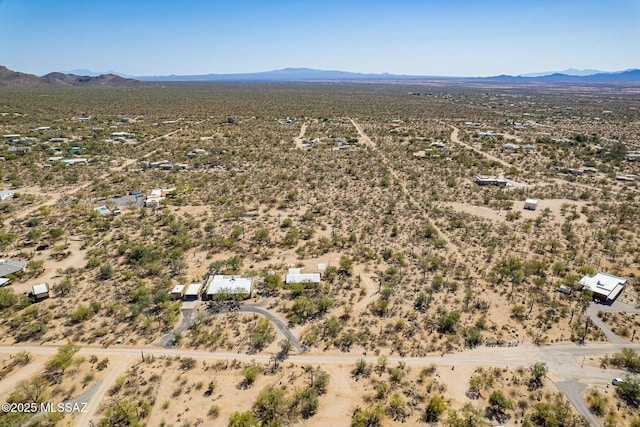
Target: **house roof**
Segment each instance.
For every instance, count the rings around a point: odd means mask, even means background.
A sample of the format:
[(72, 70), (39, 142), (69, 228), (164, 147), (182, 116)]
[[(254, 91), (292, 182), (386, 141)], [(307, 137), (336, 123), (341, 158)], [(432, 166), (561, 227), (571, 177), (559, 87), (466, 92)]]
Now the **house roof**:
[(186, 285), (180, 284), (178, 284), (174, 286), (171, 292), (173, 294), (182, 294), (184, 290), (185, 286)]
[(286, 283), (318, 283), (321, 281), (321, 277), (320, 273), (290, 273), (286, 275)]
[(4, 200), (5, 199), (13, 196), (14, 194), (15, 193), (11, 190), (1, 190), (0, 193), (0, 200)]
[(0, 259), (0, 277), (5, 277), (5, 276), (19, 272), (23, 270), (27, 263), (23, 261), (12, 261), (4, 259)]
[(537, 204), (539, 200), (531, 198), (527, 198), (525, 201), (525, 203), (530, 204)]
[(607, 296), (610, 299), (614, 299), (622, 291), (627, 280), (623, 278), (600, 272), (595, 275), (585, 275), (579, 282), (583, 287), (583, 289), (588, 289), (598, 294)]
[(208, 280), (206, 295), (212, 295), (220, 293), (250, 293), (252, 285), (252, 278), (248, 277), (243, 277), (239, 275), (214, 275)]
[(104, 215), (112, 213), (111, 212), (105, 205), (94, 208), (94, 211), (97, 211), (100, 215)]
[(478, 175), (473, 179), (477, 182), (506, 182), (505, 178), (501, 176), (492, 176), (482, 175)]

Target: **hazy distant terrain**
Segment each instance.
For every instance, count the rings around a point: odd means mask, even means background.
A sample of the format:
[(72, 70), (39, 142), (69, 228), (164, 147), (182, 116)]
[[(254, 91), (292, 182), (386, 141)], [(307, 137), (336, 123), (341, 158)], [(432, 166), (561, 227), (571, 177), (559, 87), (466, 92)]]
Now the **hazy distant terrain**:
[(109, 74), (93, 76), (81, 76), (56, 72), (53, 72), (41, 77), (36, 76), (32, 74), (27, 74), (10, 70), (4, 66), (0, 66), (0, 86), (76, 86), (109, 86), (113, 87), (138, 85), (141, 84), (137, 80), (126, 78), (113, 74)]
[(0, 70), (0, 85), (31, 85), (46, 84), (73, 85), (120, 86), (135, 85), (137, 81), (156, 82), (351, 82), (425, 82), (483, 84), (516, 84), (520, 85), (555, 84), (623, 84), (629, 86), (640, 86), (640, 70), (630, 70), (618, 72), (605, 73), (588, 70), (566, 70), (568, 73), (535, 73), (531, 75), (512, 76), (504, 75), (489, 77), (395, 75), (386, 73), (380, 74), (319, 70), (307, 68), (287, 68), (279, 70), (249, 73), (188, 75), (144, 76), (119, 76), (115, 74), (98, 74), (85, 69), (76, 72), (88, 74), (83, 76), (57, 72), (50, 73), (41, 77), (12, 71), (3, 66)]

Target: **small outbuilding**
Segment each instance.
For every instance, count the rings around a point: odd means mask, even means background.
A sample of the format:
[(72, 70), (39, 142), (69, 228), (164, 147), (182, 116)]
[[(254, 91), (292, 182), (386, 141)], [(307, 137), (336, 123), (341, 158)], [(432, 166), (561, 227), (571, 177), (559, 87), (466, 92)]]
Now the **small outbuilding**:
[(559, 292), (568, 295), (572, 295), (572, 289), (569, 287), (565, 285), (560, 285), (558, 289)]
[(529, 210), (534, 211), (536, 210), (538, 203), (538, 199), (528, 198), (525, 201), (524, 208), (525, 210)]
[(98, 212), (99, 215), (107, 215), (112, 213), (107, 207), (103, 205), (104, 206), (99, 206), (95, 208), (94, 207), (94, 211)]
[(49, 287), (47, 283), (40, 283), (42, 284), (34, 285), (32, 288), (32, 294), (36, 299), (37, 300), (41, 300), (49, 297)]
[(45, 240), (42, 240), (36, 247), (36, 251), (42, 251), (47, 249), (51, 246), (50, 245), (49, 241)]
[(171, 298), (176, 299), (181, 299), (183, 296), (185, 292), (185, 285), (181, 284), (176, 284), (173, 288), (171, 292)]

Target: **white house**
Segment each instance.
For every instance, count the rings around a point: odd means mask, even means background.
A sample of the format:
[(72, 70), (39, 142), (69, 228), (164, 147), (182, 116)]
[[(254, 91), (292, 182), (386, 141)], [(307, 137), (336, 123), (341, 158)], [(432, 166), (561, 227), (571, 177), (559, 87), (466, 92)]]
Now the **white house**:
[(206, 290), (206, 299), (209, 300), (222, 297), (241, 298), (248, 298), (251, 296), (252, 286), (252, 277), (243, 277), (239, 275), (214, 275), (209, 277)]
[(27, 262), (21, 261), (13, 261), (5, 259), (0, 259), (0, 277), (5, 277), (12, 274), (17, 274), (22, 272), (26, 266)]
[(604, 302), (614, 301), (624, 289), (627, 280), (623, 278), (605, 273), (599, 272), (595, 276), (586, 275), (580, 279), (579, 284), (583, 286), (583, 290), (588, 290), (592, 291), (594, 297)]
[(297, 268), (290, 268), (286, 276), (285, 280), (286, 284), (299, 283), (321, 283), (321, 273), (301, 273), (301, 269)]
[(76, 164), (88, 164), (88, 159), (84, 158), (75, 158), (71, 159), (65, 159), (61, 161), (67, 166), (70, 166)]
[(524, 209), (526, 210), (530, 210), (535, 211), (537, 207), (538, 203), (538, 199), (528, 198), (525, 200)]

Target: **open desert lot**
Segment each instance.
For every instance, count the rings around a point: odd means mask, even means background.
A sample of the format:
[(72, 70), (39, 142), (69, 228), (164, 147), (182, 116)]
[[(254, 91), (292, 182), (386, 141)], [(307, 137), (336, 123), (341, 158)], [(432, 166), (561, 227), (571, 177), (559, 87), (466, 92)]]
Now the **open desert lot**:
[(322, 83), (148, 83), (123, 87), (0, 87), (0, 399), (7, 403), (0, 415), (0, 426), (310, 426), (640, 426), (639, 338), (640, 240), (640, 94), (635, 88), (559, 85)]

